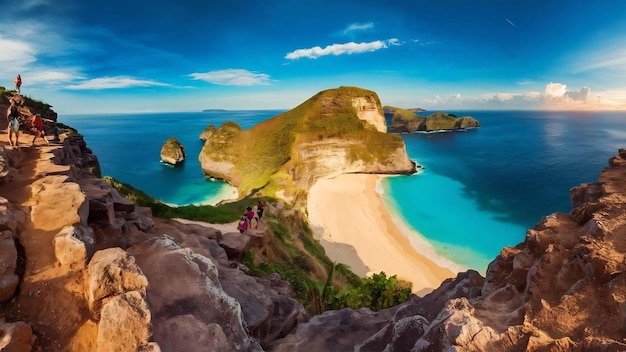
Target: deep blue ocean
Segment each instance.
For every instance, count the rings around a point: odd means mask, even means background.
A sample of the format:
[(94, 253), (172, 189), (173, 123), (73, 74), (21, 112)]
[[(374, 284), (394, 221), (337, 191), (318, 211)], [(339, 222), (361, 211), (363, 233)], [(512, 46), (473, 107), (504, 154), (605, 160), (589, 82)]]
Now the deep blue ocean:
[[(401, 134), (410, 157), (425, 168), (417, 175), (386, 177), (382, 183), (386, 203), (410, 229), (417, 231), (435, 252), (461, 266), (483, 272), (503, 247), (516, 244), (524, 240), (526, 230), (538, 223), (542, 217), (555, 212), (570, 212), (569, 190), (582, 183), (595, 182), (610, 157), (617, 154), (619, 148), (626, 148), (626, 112), (476, 111), (446, 111), (458, 115), (470, 115), (480, 121), (481, 128), (458, 132)], [(103, 173), (142, 190), (154, 197), (170, 204), (214, 204), (231, 190), (227, 185), (204, 179), (197, 157), (203, 145), (198, 136), (210, 123), (218, 127), (224, 122), (235, 121), (245, 129), (284, 111), (280, 110), (246, 111), (180, 113), (60, 116), (58, 120), (78, 129), (100, 161)], [(161, 147), (169, 137), (176, 137), (185, 147), (188, 157), (182, 166), (172, 167), (161, 164), (159, 155)]]

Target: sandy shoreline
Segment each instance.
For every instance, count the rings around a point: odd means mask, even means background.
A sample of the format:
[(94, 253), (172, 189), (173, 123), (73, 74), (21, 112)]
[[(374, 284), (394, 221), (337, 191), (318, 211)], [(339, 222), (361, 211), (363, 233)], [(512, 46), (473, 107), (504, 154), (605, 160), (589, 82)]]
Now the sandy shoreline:
[(318, 181), (309, 191), (308, 202), (308, 212), (310, 225), (331, 260), (346, 264), (358, 275), (365, 276), (369, 273), (378, 273), (383, 270), (388, 276), (395, 275), (413, 283), (413, 292), (419, 295), (429, 293), (440, 285), (443, 280), (457, 276), (452, 270), (445, 268), (418, 252), (406, 236), (398, 227), (376, 190), (379, 175), (347, 174), (331, 179)]

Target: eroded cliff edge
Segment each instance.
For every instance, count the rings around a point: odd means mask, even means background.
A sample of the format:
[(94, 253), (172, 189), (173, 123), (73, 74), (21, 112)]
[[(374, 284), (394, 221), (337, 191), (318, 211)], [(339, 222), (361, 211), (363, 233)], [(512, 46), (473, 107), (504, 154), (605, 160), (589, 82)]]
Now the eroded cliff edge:
[(409, 159), (403, 140), (399, 136), (386, 133), (387, 129), (381, 103), (375, 92), (355, 87), (341, 87), (320, 92), (295, 108), (246, 130), (241, 129), (234, 121), (217, 128), (211, 124), (199, 137), (206, 142), (198, 158), (204, 173), (209, 176), (225, 180), (239, 189), (241, 196), (254, 191), (285, 200), (293, 205), (304, 202), (309, 188), (320, 178), (330, 178), (345, 173), (405, 174), (416, 172), (416, 164)]

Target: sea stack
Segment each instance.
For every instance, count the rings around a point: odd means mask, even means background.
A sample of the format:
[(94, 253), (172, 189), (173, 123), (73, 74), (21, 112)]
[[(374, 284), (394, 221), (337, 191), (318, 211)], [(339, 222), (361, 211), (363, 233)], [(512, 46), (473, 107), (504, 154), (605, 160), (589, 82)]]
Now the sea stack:
[(444, 112), (436, 112), (426, 116), (418, 116), (413, 111), (397, 108), (393, 108), (393, 113), (390, 132), (395, 133), (401, 133), (421, 131), (429, 132), (436, 131), (445, 131), (480, 127), (480, 123), (474, 118), (470, 116), (464, 116), (460, 117)]
[(160, 155), (162, 162), (173, 165), (176, 165), (183, 162), (185, 159), (185, 151), (184, 147), (175, 137), (171, 137), (164, 143), (160, 152)]

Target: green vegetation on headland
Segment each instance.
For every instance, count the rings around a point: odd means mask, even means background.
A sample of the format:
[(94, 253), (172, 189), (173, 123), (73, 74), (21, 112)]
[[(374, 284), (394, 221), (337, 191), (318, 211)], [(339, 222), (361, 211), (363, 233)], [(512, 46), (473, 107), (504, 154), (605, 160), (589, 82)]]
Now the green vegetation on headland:
[[(217, 128), (211, 124), (200, 136), (206, 142), (199, 156), (202, 167), (206, 175), (227, 181), (239, 189), (240, 194), (248, 194), (254, 190), (268, 196), (280, 195), (294, 204), (303, 203), (309, 187), (319, 178), (342, 171), (335, 169), (329, 170), (313, 156), (329, 150), (334, 158), (340, 158), (338, 165), (362, 163), (362, 170), (351, 170), (351, 172), (410, 173), (415, 171), (405, 153), (404, 142), (399, 136), (378, 131), (375, 126), (360, 118), (355, 104), (361, 102), (373, 111), (380, 113), (380, 120), (384, 123), (381, 104), (375, 92), (355, 87), (341, 87), (320, 92), (293, 109), (256, 125), (248, 130), (244, 130), (234, 122), (228, 122)], [(399, 149), (406, 157), (406, 164), (400, 165)]]
[(418, 112), (422, 112), (427, 110), (420, 108), (411, 108), (403, 109), (398, 107), (386, 105), (387, 106), (383, 106), (383, 110), (386, 112), (388, 111), (392, 111), (405, 110), (413, 113)]

